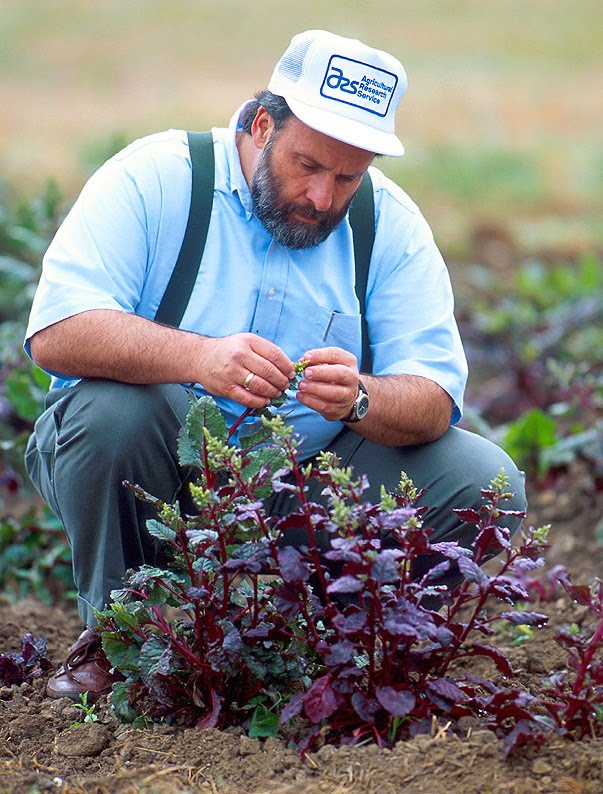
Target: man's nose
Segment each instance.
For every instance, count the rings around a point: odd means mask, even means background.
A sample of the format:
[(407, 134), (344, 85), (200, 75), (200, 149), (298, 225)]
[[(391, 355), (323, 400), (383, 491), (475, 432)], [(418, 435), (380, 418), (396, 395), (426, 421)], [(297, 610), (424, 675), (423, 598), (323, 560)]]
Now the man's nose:
[(311, 201), (316, 211), (324, 212), (330, 209), (333, 203), (334, 184), (332, 179), (325, 175), (321, 175), (313, 178), (306, 192), (306, 198)]

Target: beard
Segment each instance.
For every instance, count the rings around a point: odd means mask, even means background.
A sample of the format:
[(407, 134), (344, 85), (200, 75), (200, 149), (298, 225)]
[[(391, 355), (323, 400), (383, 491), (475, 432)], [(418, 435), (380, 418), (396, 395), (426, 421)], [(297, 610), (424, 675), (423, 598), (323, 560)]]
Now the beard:
[[(340, 210), (317, 211), (311, 204), (303, 205), (293, 202), (285, 203), (282, 199), (282, 184), (274, 169), (272, 154), (272, 148), (275, 138), (273, 137), (266, 143), (252, 181), (251, 192), (255, 214), (275, 241), (290, 249), (307, 249), (322, 243), (336, 228), (346, 215), (352, 200), (353, 195)], [(293, 218), (292, 213), (317, 222), (309, 223)]]

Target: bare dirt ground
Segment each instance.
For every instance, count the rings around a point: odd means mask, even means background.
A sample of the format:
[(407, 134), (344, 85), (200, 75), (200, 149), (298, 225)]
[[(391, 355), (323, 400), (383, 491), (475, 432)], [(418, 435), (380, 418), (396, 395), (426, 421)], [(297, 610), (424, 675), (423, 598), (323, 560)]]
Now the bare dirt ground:
[[(45, 677), (29, 685), (0, 688), (0, 792), (19, 794), (46, 791), (103, 794), (186, 792), (242, 794), (304, 794), (360, 792), (422, 794), (504, 794), (596, 794), (603, 791), (603, 739), (574, 743), (556, 737), (540, 750), (524, 750), (505, 761), (501, 743), (492, 733), (469, 726), (459, 735), (435, 726), (432, 735), (398, 743), (393, 750), (379, 750), (375, 745), (339, 748), (324, 746), (303, 764), (296, 753), (277, 739), (258, 740), (247, 737), (242, 731), (186, 730), (163, 726), (141, 731), (118, 723), (106, 698), (97, 705), (98, 723), (78, 724), (83, 716), (69, 700), (51, 701), (44, 696)], [(548, 564), (564, 563), (576, 581), (588, 581), (601, 571), (603, 548), (595, 542), (595, 528), (603, 513), (603, 494), (593, 497), (583, 472), (574, 470), (552, 490), (532, 494), (529, 524), (553, 523)], [(550, 616), (550, 625), (537, 631), (534, 638), (517, 647), (504, 646), (516, 671), (518, 685), (536, 692), (550, 674), (564, 668), (566, 657), (553, 638), (556, 628), (590, 620), (586, 609), (561, 596), (540, 608)], [(80, 628), (77, 616), (68, 610), (49, 608), (32, 599), (12, 605), (0, 603), (0, 653), (18, 649), (21, 633), (27, 630), (47, 638), (49, 655), (58, 665)], [(472, 667), (472, 672), (487, 676), (489, 669)]]

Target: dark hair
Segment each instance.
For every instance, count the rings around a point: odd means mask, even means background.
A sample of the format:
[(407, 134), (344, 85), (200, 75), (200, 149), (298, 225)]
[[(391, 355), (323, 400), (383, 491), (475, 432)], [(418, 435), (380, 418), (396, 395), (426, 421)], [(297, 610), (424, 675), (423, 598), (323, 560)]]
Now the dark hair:
[(267, 90), (257, 91), (254, 97), (244, 110), (241, 119), (241, 123), (243, 131), (249, 134), (251, 130), (252, 123), (260, 107), (264, 107), (274, 121), (275, 130), (279, 130), (284, 124), (293, 114), (286, 101), (282, 96), (274, 94)]

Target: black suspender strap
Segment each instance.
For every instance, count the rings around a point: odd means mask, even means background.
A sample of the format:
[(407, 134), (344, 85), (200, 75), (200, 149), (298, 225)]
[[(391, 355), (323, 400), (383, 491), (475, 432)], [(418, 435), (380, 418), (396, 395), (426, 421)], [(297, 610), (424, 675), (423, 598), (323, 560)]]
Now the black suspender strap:
[(169, 282), (154, 319), (161, 323), (178, 327), (186, 310), (196, 279), (207, 237), (213, 201), (215, 169), (212, 132), (187, 132), (192, 168), (192, 177), (191, 200), (187, 225), (180, 252)]
[(373, 186), (368, 172), (366, 172), (349, 211), (349, 218), (353, 233), (353, 237), (355, 264), (355, 289), (360, 305), (361, 322), (362, 354), (360, 366), (361, 372), (372, 373), (372, 360), (369, 343), (368, 324), (366, 318), (366, 293), (369, 268), (375, 236), (375, 220)]
[[(214, 159), (213, 140), (211, 132), (187, 132), (192, 168), (192, 180), (191, 201), (187, 225), (178, 259), (154, 319), (164, 324), (178, 327), (187, 308), (194, 286), (203, 254), (209, 226), (213, 201), (215, 164)], [(355, 289), (360, 305), (362, 340), (361, 372), (371, 373), (372, 368), (367, 322), (365, 315), (366, 293), (369, 267), (375, 235), (373, 187), (368, 171), (363, 179), (349, 211), (349, 218), (353, 233), (355, 265)]]

